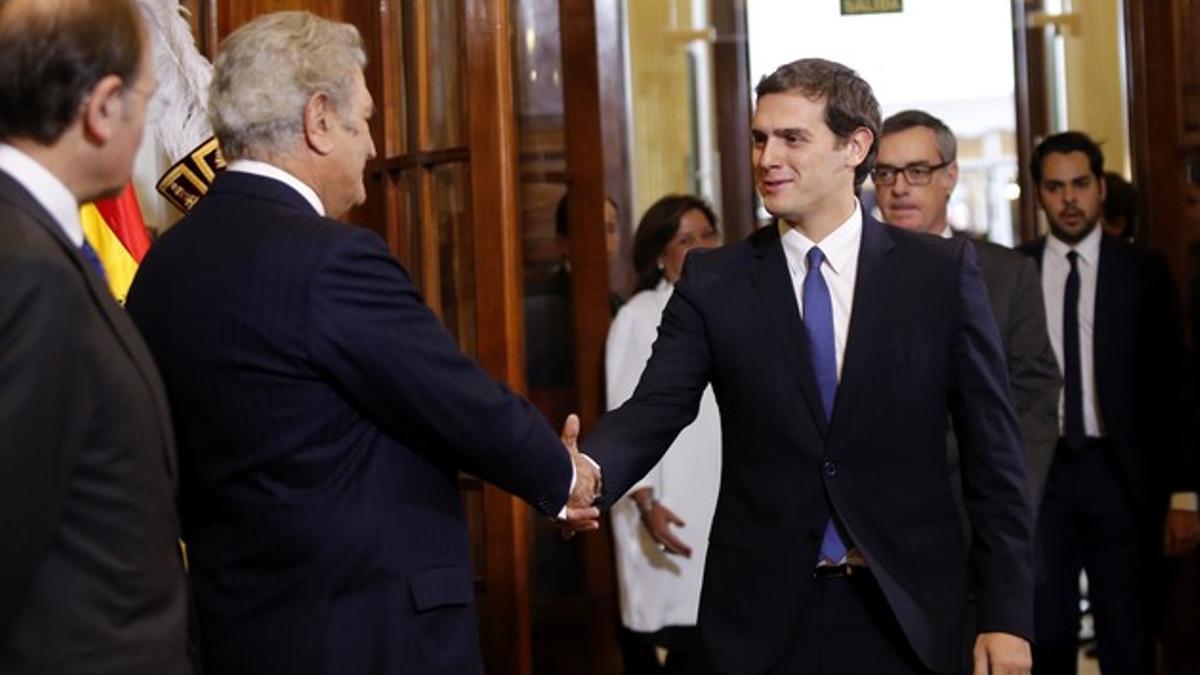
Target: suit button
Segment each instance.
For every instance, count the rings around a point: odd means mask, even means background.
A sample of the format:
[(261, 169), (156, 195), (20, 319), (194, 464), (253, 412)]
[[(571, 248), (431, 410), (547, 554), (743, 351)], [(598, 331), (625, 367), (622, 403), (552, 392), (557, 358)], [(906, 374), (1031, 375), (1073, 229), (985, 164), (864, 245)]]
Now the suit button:
[(837, 475), (838, 468), (837, 462), (833, 461), (825, 461), (823, 465), (823, 470), (824, 474), (831, 477)]

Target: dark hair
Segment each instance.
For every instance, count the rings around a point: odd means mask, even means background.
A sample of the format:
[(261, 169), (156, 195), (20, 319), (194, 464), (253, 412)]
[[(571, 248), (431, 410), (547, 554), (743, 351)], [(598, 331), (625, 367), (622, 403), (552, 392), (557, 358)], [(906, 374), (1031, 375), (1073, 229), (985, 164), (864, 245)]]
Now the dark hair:
[(755, 89), (757, 101), (767, 94), (798, 92), (812, 100), (821, 99), (825, 101), (824, 122), (844, 144), (857, 129), (865, 127), (873, 133), (872, 143), (866, 158), (855, 170), (855, 188), (860, 187), (874, 166), (877, 152), (881, 126), (880, 107), (869, 84), (853, 70), (839, 63), (817, 58), (807, 58), (785, 64), (760, 80)]
[(635, 292), (655, 288), (663, 277), (663, 271), (657, 266), (657, 260), (677, 233), (684, 214), (692, 210), (699, 210), (707, 218), (714, 232), (717, 231), (717, 216), (705, 200), (691, 195), (667, 195), (656, 201), (644, 214), (638, 224), (633, 246), (633, 260), (636, 277)]
[[(556, 235), (566, 237), (567, 233), (569, 213), (568, 201), (569, 193), (569, 189), (562, 194), (555, 210), (555, 231)], [(605, 201), (610, 204), (619, 211), (619, 208), (616, 203), (611, 197), (605, 196)]]
[(1102, 151), (1097, 143), (1084, 133), (1076, 131), (1067, 131), (1046, 137), (1035, 147), (1030, 162), (1030, 168), (1034, 184), (1040, 184), (1042, 176), (1042, 170), (1045, 157), (1051, 153), (1068, 154), (1072, 152), (1080, 152), (1086, 155), (1089, 161), (1091, 171), (1097, 180), (1102, 180), (1104, 172), (1103, 167), (1104, 163)]
[(1138, 197), (1136, 188), (1118, 174), (1113, 172), (1105, 172), (1106, 193), (1104, 207), (1104, 217), (1106, 221), (1113, 221), (1119, 218), (1123, 220), (1125, 226), (1120, 236), (1126, 238), (1133, 238), (1136, 234), (1137, 208)]
[(104, 77), (114, 74), (129, 84), (136, 74), (142, 55), (143, 30), (139, 10), (130, 0), (89, 0), (85, 2), (56, 2), (42, 7), (34, 3), (10, 2), (0, 2), (0, 139), (27, 138), (43, 144), (53, 144), (76, 118), (81, 103), (92, 88)]
[(900, 132), (913, 128), (921, 127), (929, 129), (934, 132), (941, 162), (955, 161), (957, 157), (957, 142), (955, 136), (946, 124), (938, 118), (924, 111), (918, 110), (905, 110), (894, 114), (885, 119), (882, 126), (881, 138), (891, 134)]

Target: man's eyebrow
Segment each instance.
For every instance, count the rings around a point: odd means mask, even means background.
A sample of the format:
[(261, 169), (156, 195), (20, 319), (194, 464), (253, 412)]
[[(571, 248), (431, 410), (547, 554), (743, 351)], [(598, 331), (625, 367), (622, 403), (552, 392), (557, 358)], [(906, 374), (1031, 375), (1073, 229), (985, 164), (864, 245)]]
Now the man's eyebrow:
[(805, 139), (811, 138), (811, 134), (807, 129), (796, 127), (790, 127), (773, 130), (772, 135), (779, 137), (799, 136)]

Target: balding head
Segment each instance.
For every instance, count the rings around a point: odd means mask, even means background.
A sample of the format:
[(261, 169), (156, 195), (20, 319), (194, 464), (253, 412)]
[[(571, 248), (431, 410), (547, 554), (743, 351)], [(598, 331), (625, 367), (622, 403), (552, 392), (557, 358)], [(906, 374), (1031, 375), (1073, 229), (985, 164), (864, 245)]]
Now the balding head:
[(103, 78), (114, 75), (127, 85), (135, 80), (144, 47), (143, 30), (139, 11), (132, 0), (4, 0), (0, 5), (0, 142), (19, 137), (47, 145), (54, 143), (79, 115), (82, 102)]

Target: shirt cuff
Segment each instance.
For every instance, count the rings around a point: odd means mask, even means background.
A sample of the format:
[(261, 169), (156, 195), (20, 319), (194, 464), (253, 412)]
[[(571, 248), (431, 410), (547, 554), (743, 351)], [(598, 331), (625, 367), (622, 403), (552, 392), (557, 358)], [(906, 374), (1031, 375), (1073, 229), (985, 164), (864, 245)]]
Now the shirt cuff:
[(1195, 512), (1198, 511), (1198, 501), (1200, 501), (1196, 492), (1179, 492), (1171, 494), (1170, 509)]
[[(568, 492), (568, 501), (574, 490), (577, 476), (574, 462), (572, 461), (571, 465), (572, 469), (572, 474)], [(559, 520), (566, 520), (567, 504), (564, 504), (555, 517)], [(582, 457), (598, 471), (600, 470), (600, 466), (586, 454), (580, 453)]]

